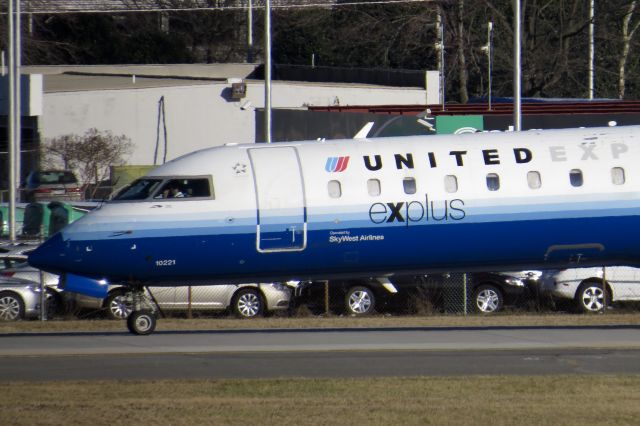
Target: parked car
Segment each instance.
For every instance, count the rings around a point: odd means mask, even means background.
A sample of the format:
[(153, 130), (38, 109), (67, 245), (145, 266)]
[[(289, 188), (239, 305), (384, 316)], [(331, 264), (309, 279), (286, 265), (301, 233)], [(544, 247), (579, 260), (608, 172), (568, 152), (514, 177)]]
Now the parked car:
[(40, 312), (41, 296), (40, 285), (30, 281), (14, 278), (0, 277), (0, 321), (13, 321), (30, 318), (38, 316)]
[(30, 172), (25, 180), (22, 190), (22, 200), (26, 202), (51, 201), (83, 201), (83, 192), (74, 173), (68, 170), (41, 170)]
[[(451, 305), (459, 305), (459, 311), (464, 310), (464, 295), (466, 294), (471, 308), (480, 313), (489, 314), (502, 310), (505, 305), (515, 305), (528, 300), (534, 295), (540, 271), (518, 271), (514, 272), (495, 273), (483, 272), (468, 274), (466, 293), (463, 280), (452, 279), (450, 274), (407, 275), (392, 276), (387, 279), (370, 278), (328, 281), (329, 291), (329, 307), (332, 311), (354, 316), (362, 316), (371, 314), (376, 311), (391, 310), (408, 311), (412, 309), (409, 305), (416, 303), (417, 298), (437, 309), (445, 311), (451, 309)], [(299, 285), (297, 303), (306, 305), (313, 312), (323, 312), (325, 303), (324, 282), (306, 282)]]
[[(605, 288), (606, 290), (606, 304), (609, 305), (614, 302), (640, 301), (640, 268), (622, 266), (604, 267), (574, 268), (549, 272), (546, 279), (551, 280), (554, 286), (552, 293), (554, 297), (573, 300), (577, 309), (583, 312), (597, 312), (602, 310), (605, 302)], [(603, 289), (603, 283), (607, 284)]]
[(25, 265), (28, 258), (28, 254), (36, 248), (37, 244), (18, 242), (8, 242), (0, 244), (0, 271), (7, 269)]
[[(291, 298), (292, 291), (288, 286), (278, 283), (263, 283), (259, 284), (220, 285), (168, 287), (148, 287), (151, 293), (163, 311), (186, 311), (190, 305), (192, 310), (199, 310), (222, 311), (230, 309), (240, 318), (251, 318), (260, 316), (267, 312), (288, 309)], [(105, 309), (108, 316), (113, 319), (126, 319), (132, 311), (132, 301), (122, 286), (110, 286), (107, 298), (103, 299), (95, 298), (75, 293), (69, 293), (72, 303), (76, 309)]]
[[(43, 283), (46, 287), (48, 302), (48, 315), (52, 316), (67, 313), (67, 305), (64, 293), (58, 286), (59, 277), (57, 275), (42, 271)], [(40, 277), (41, 271), (29, 265), (26, 261), (22, 262), (18, 261), (8, 268), (0, 270), (0, 278), (9, 279), (15, 279), (27, 281), (39, 287), (41, 278)]]

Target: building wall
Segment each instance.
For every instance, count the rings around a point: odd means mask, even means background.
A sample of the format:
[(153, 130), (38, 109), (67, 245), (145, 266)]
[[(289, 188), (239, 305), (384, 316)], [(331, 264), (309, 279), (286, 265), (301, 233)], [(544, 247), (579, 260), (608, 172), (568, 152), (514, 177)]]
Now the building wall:
[[(150, 87), (133, 89), (62, 91), (45, 93), (41, 130), (44, 139), (73, 133), (82, 134), (91, 128), (128, 136), (136, 147), (127, 163), (142, 165), (154, 164), (154, 153), (158, 136), (158, 107), (160, 99), (164, 96), (165, 116), (167, 136), (167, 161), (195, 150), (231, 142), (255, 142), (256, 126), (255, 109), (264, 107), (264, 84), (259, 81), (247, 81), (247, 96), (238, 102), (230, 99), (230, 83), (213, 81), (190, 84), (186, 82), (162, 87)], [(425, 90), (418, 88), (398, 88), (340, 84), (318, 84), (291, 82), (274, 82), (272, 89), (272, 108), (303, 109), (310, 105), (317, 105), (426, 104)], [(161, 119), (158, 162), (162, 163), (164, 140)]]

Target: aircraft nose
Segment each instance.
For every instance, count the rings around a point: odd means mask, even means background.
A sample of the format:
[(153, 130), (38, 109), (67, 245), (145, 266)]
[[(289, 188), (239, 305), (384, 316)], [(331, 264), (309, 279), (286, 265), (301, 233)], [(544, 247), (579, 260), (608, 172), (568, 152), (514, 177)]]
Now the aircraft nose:
[(45, 271), (57, 274), (64, 272), (66, 260), (65, 245), (61, 233), (57, 233), (43, 243), (37, 248), (29, 254), (28, 261), (29, 265)]

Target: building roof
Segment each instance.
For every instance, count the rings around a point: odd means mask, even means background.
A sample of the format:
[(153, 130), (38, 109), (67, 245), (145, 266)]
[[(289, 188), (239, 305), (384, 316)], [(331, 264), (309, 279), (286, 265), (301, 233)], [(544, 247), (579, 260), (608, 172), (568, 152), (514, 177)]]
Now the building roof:
[(73, 91), (123, 89), (144, 88), (183, 85), (190, 85), (207, 84), (213, 81), (225, 81), (230, 78), (237, 78), (244, 79), (255, 70), (256, 64), (173, 64), (169, 65), (101, 65), (81, 66), (77, 65), (55, 66), (22, 66), (22, 72), (26, 74), (43, 74), (43, 89), (45, 93)]
[[(528, 115), (563, 114), (597, 114), (640, 113), (640, 101), (599, 100), (591, 101), (567, 100), (562, 101), (522, 103), (522, 113)], [(440, 104), (434, 105), (428, 105), (431, 115), (508, 115), (513, 114), (513, 103), (500, 102), (502, 103), (493, 103), (490, 110), (487, 103), (446, 104), (444, 108)], [(309, 107), (310, 110), (317, 111), (346, 112), (369, 113), (389, 115), (416, 115), (424, 113), (426, 107), (422, 105), (365, 105), (361, 106), (345, 106)]]

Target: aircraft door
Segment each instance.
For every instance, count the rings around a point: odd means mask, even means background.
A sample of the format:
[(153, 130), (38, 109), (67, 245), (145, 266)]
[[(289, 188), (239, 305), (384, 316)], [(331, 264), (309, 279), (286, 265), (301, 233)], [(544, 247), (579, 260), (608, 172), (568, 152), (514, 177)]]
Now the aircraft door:
[(304, 250), (306, 243), (306, 210), (304, 189), (299, 159), (295, 147), (271, 147), (267, 148), (253, 148), (248, 150), (252, 166), (257, 204), (257, 248), (258, 252), (297, 251)]

